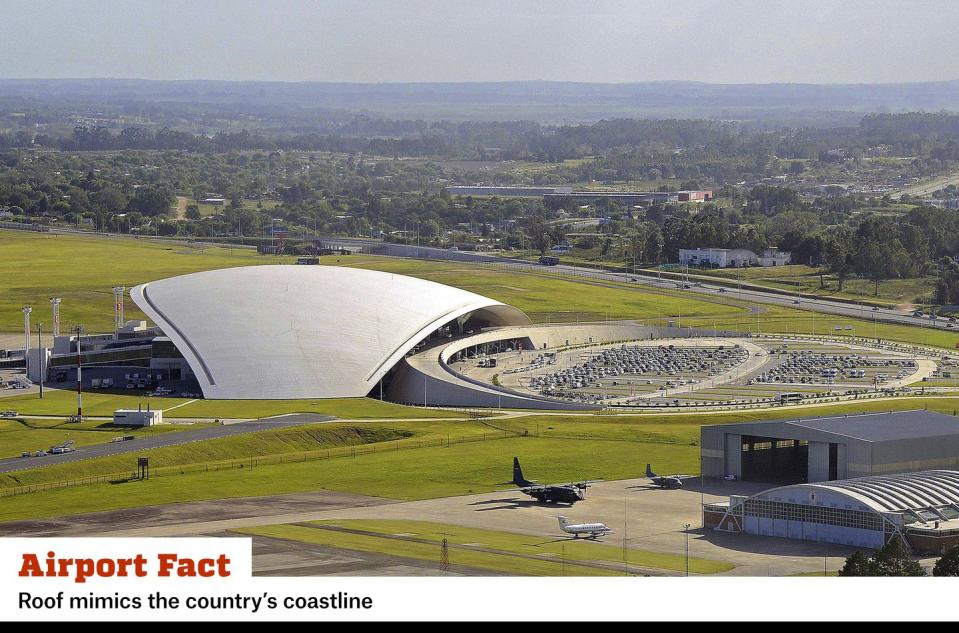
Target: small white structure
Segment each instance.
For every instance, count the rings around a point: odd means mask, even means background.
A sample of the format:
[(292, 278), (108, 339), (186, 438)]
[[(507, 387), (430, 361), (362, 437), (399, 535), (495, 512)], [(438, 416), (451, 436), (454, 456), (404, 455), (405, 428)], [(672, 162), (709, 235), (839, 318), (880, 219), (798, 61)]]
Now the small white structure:
[(767, 248), (761, 257), (756, 255), (753, 251), (746, 249), (696, 248), (696, 249), (679, 249), (679, 260), (681, 265), (686, 266), (710, 268), (735, 268), (753, 266), (781, 266), (791, 263), (791, 254), (776, 248)]
[(680, 264), (685, 266), (718, 268), (739, 267), (745, 267), (759, 263), (758, 258), (755, 253), (747, 249), (695, 248), (697, 249), (680, 249), (679, 254)]
[(163, 423), (161, 410), (128, 410), (122, 409), (114, 411), (113, 418), (113, 424), (120, 426), (151, 426)]
[(759, 258), (759, 265), (765, 267), (783, 266), (791, 263), (791, 253), (787, 251), (781, 251), (775, 247), (767, 248)]

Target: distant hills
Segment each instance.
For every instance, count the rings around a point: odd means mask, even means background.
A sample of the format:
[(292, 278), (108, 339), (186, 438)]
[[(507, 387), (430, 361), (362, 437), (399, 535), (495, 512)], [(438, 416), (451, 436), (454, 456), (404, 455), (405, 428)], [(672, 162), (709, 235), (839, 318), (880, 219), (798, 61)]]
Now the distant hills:
[(883, 84), (715, 84), (682, 81), (615, 84), (534, 81), (491, 83), (387, 83), (383, 84), (196, 81), (157, 81), (130, 79), (69, 79), (62, 80), (0, 79), (0, 105), (7, 108), (22, 104), (122, 105), (150, 103), (211, 104), (229, 109), (364, 112), (372, 115), (399, 118), (498, 120), (528, 119), (544, 122), (582, 122), (615, 117), (710, 118), (815, 124), (826, 112), (831, 122), (865, 112), (959, 111), (959, 81)]

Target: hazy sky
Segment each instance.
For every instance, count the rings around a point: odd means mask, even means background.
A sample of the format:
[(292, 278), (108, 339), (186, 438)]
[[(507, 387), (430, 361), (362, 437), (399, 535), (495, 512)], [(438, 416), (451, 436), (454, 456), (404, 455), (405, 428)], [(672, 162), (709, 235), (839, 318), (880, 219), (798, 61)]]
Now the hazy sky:
[(606, 82), (661, 80), (696, 80), (720, 83), (769, 82), (860, 83), (959, 79), (959, 56), (956, 52), (959, 0), (538, 0), (1, 0), (0, 5), (0, 78), (123, 77), (127, 78), (377, 82), (390, 81), (496, 81), (533, 79)]

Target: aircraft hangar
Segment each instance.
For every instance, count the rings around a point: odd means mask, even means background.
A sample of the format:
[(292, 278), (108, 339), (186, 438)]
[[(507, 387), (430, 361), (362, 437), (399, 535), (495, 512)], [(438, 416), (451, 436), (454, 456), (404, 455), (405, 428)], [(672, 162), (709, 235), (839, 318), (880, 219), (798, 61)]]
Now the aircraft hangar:
[(851, 478), (930, 470), (959, 468), (959, 417), (923, 410), (893, 412), (714, 425), (703, 426), (701, 430), (702, 471), (705, 477), (725, 478), (785, 485), (841, 480)]

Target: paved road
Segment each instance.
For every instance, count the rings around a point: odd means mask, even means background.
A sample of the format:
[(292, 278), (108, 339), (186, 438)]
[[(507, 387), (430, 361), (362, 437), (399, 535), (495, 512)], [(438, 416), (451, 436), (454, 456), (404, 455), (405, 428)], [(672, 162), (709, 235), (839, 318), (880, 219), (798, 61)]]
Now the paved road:
[[(863, 307), (858, 305), (820, 299), (803, 298), (797, 302), (796, 297), (753, 289), (736, 289), (717, 284), (692, 282), (684, 292), (749, 301), (757, 303), (790, 307), (870, 321), (908, 325), (940, 330), (952, 331), (946, 319), (930, 320), (892, 309)], [(498, 267), (542, 273), (562, 274), (623, 283), (632, 283), (669, 290), (676, 290), (677, 281), (642, 273), (609, 272), (597, 269), (563, 264), (550, 267), (528, 262), (518, 262), (506, 264), (493, 264)], [(855, 332), (858, 336), (871, 337), (873, 332), (868, 328), (864, 331)]]
[(293, 414), (216, 426), (155, 435), (122, 442), (98, 444), (80, 447), (76, 450), (69, 453), (26, 458), (17, 457), (0, 460), (0, 473), (7, 473), (100, 457), (147, 450), (199, 441), (208, 440), (298, 425), (332, 421), (335, 417), (313, 414)]

